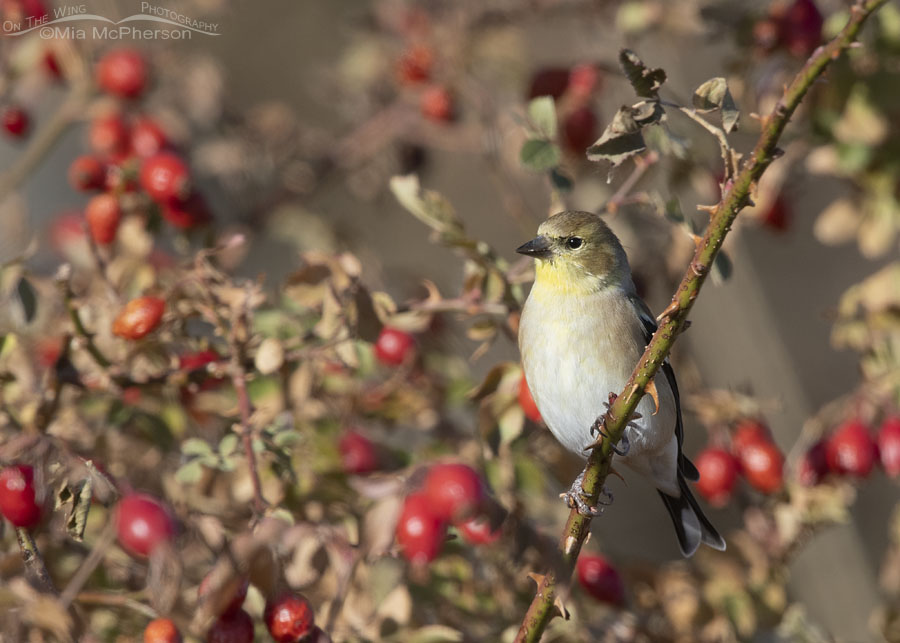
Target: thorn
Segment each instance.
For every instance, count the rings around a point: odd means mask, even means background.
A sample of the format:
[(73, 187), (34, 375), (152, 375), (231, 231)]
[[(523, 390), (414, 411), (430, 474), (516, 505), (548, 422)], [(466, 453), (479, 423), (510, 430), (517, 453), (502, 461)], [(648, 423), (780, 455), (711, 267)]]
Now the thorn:
[(540, 587), (545, 578), (545, 575), (533, 572), (527, 573), (527, 577), (535, 582), (538, 587)]
[(682, 325), (681, 331), (679, 332), (684, 332), (690, 328), (693, 322), (689, 320), (685, 320)]
[(627, 485), (627, 482), (620, 472), (619, 472), (611, 465), (609, 468), (609, 474), (615, 475), (617, 477), (624, 483)]
[(698, 211), (705, 212), (712, 214), (717, 210), (718, 204), (714, 205), (705, 205), (699, 204), (696, 206)]
[(776, 159), (780, 158), (785, 155), (785, 150), (781, 148), (776, 147), (772, 152), (772, 156), (773, 160)]
[(566, 608), (564, 603), (561, 597), (557, 596), (554, 601), (554, 606), (558, 609), (560, 614), (565, 620), (569, 620), (570, 616), (569, 612)]
[(652, 414), (653, 416), (657, 415), (660, 409), (658, 393), (655, 383), (655, 380), (650, 380), (645, 387), (645, 393), (649, 395), (654, 400), (655, 408)]
[(676, 300), (673, 298), (669, 305), (656, 317), (657, 324), (661, 324), (664, 319), (673, 315), (679, 310), (679, 306)]
[(751, 119), (759, 121), (762, 121), (764, 117), (760, 116), (759, 114), (754, 112), (750, 112), (748, 115)]

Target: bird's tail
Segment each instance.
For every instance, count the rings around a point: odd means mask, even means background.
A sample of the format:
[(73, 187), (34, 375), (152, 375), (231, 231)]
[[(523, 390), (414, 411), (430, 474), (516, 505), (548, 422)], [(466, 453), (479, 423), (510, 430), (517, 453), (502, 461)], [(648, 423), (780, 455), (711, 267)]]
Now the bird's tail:
[(692, 556), (700, 546), (701, 542), (720, 551), (725, 551), (726, 543), (722, 537), (704, 514), (692, 493), (683, 475), (679, 471), (678, 478), (681, 493), (679, 497), (674, 497), (659, 491), (661, 497), (672, 519), (682, 554), (686, 557)]

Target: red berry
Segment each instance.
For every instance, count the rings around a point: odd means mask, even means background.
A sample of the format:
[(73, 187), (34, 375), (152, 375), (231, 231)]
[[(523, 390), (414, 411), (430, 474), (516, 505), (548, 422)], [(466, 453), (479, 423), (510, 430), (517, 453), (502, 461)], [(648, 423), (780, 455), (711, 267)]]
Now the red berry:
[[(249, 586), (249, 581), (246, 577), (242, 579), (237, 579), (229, 584), (229, 587), (223, 587), (222, 590), (231, 590), (231, 599), (220, 613), (220, 615), (228, 615), (240, 610), (244, 602)], [(212, 573), (205, 575), (198, 588), (198, 598), (202, 601), (209, 592), (212, 581)], [(226, 596), (222, 596), (216, 601), (217, 605), (223, 605), (226, 599)]]
[(157, 546), (173, 541), (175, 534), (175, 525), (174, 520), (167, 508), (152, 496), (140, 493), (131, 493), (120, 500), (116, 513), (117, 536), (121, 547), (133, 555), (146, 558)]
[(579, 557), (577, 563), (577, 571), (579, 583), (589, 594), (599, 601), (622, 607), (625, 601), (625, 594), (624, 585), (618, 571), (602, 556), (582, 553)]
[(125, 339), (135, 340), (142, 338), (154, 330), (159, 324), (165, 309), (165, 301), (159, 297), (143, 296), (130, 301), (126, 305), (115, 319), (112, 328), (114, 334)]
[(144, 630), (144, 643), (182, 643), (182, 638), (173, 621), (167, 618), (157, 618), (149, 623)]
[(475, 516), (463, 522), (457, 524), (456, 526), (463, 538), (470, 543), (476, 545), (489, 545), (499, 540), (502, 535), (502, 528), (492, 530), (490, 521), (485, 516)]
[(59, 65), (58, 61), (53, 51), (47, 50), (44, 54), (42, 61), (44, 68), (53, 80), (60, 80), (63, 76), (62, 70)]
[(527, 97), (531, 99), (541, 96), (551, 96), (555, 99), (560, 98), (566, 91), (570, 82), (570, 72), (568, 68), (562, 67), (555, 67), (541, 69), (534, 73), (531, 80)]
[(375, 445), (366, 437), (359, 432), (350, 430), (339, 439), (338, 447), (344, 472), (355, 474), (365, 474), (377, 470), (379, 466), (379, 459)]
[(211, 349), (189, 352), (179, 356), (179, 368), (182, 370), (193, 371), (205, 368), (208, 365), (217, 362), (222, 358), (217, 352)]
[(811, 446), (803, 456), (799, 463), (797, 470), (797, 478), (801, 485), (808, 486), (813, 486), (819, 484), (829, 472), (826, 443), (824, 440), (820, 440)]
[(50, 368), (55, 365), (62, 351), (62, 339), (58, 337), (42, 337), (37, 340), (35, 348), (35, 354), (37, 363), (44, 368)]
[(451, 521), (471, 516), (483, 502), (485, 495), (482, 480), (478, 473), (467, 465), (458, 463), (436, 464), (431, 467), (426, 476), (423, 486), (423, 491), (431, 505), (431, 512), (442, 520)]
[(29, 465), (12, 465), (3, 469), (0, 473), (0, 513), (16, 527), (31, 527), (39, 522), (41, 515), (41, 507), (36, 501), (36, 493), (33, 468)]
[(252, 619), (246, 611), (240, 609), (235, 612), (220, 616), (210, 628), (207, 633), (207, 643), (252, 643), (254, 639), (254, 628)]
[(745, 419), (740, 421), (733, 431), (731, 439), (732, 447), (732, 452), (736, 457), (740, 458), (743, 451), (748, 445), (759, 443), (767, 443), (772, 442), (772, 436), (770, 431), (766, 425), (759, 421), (754, 419)]
[(696, 466), (701, 476), (697, 484), (698, 491), (714, 506), (721, 507), (727, 503), (737, 482), (739, 470), (739, 465), (732, 454), (721, 448), (710, 447), (703, 450), (696, 459)]
[(534, 400), (527, 383), (524, 373), (520, 380), (518, 399), (519, 403), (525, 414), (529, 419), (536, 423), (540, 423), (543, 421), (539, 410)]
[(127, 98), (133, 98), (139, 96), (145, 89), (147, 82), (147, 66), (142, 54), (133, 48), (123, 48), (111, 51), (105, 54), (99, 61), (96, 68), (96, 77), (98, 85), (105, 91), (116, 96)]
[(818, 47), (822, 39), (822, 29), (824, 22), (824, 18), (813, 0), (795, 0), (787, 9), (780, 20), (780, 40), (792, 55), (800, 57), (807, 57)]
[(30, 121), (28, 114), (21, 108), (17, 106), (8, 106), (3, 110), (2, 119), (4, 129), (11, 135), (17, 138), (23, 137), (26, 133), (28, 129)]
[(429, 78), (433, 64), (434, 55), (432, 49), (425, 45), (417, 44), (409, 47), (401, 56), (398, 60), (396, 70), (398, 79), (400, 83), (409, 85), (422, 83)]
[(375, 356), (381, 363), (391, 366), (398, 366), (406, 362), (414, 350), (415, 346), (415, 338), (410, 334), (400, 330), (388, 327), (384, 327), (381, 331), (375, 343)]
[(128, 129), (122, 117), (117, 114), (97, 118), (92, 121), (89, 132), (89, 144), (92, 150), (100, 155), (113, 157), (120, 156), (126, 152), (129, 141)]
[(142, 187), (152, 199), (162, 202), (185, 200), (190, 194), (190, 176), (188, 168), (180, 158), (173, 153), (162, 152), (145, 160), (140, 171), (140, 183)]
[(69, 167), (68, 174), (69, 181), (73, 188), (83, 191), (99, 189), (103, 188), (106, 176), (106, 169), (104, 165), (100, 160), (93, 156), (87, 155), (83, 155), (75, 159)]
[(92, 238), (97, 244), (104, 245), (112, 243), (115, 238), (121, 215), (121, 209), (117, 198), (108, 192), (92, 197), (86, 206), (85, 215)]
[(829, 469), (834, 473), (851, 475), (861, 479), (869, 476), (878, 458), (877, 446), (866, 426), (857, 420), (851, 420), (838, 428), (827, 441), (826, 452)]
[(877, 441), (881, 464), (886, 474), (891, 477), (895, 477), (900, 474), (900, 417), (894, 416), (885, 419), (878, 432)]
[(739, 458), (742, 473), (752, 487), (761, 493), (768, 494), (774, 493), (781, 489), (783, 482), (783, 466), (784, 458), (777, 446), (771, 442), (753, 442), (744, 447)]
[(434, 560), (440, 552), (446, 537), (446, 524), (433, 513), (431, 502), (422, 492), (410, 494), (405, 500), (396, 528), (396, 540), (406, 558), (416, 564), (423, 564)]
[(196, 193), (194, 193), (184, 201), (174, 200), (162, 203), (161, 213), (163, 218), (175, 228), (188, 229), (207, 222), (212, 218), (204, 198)]
[(590, 107), (585, 106), (576, 109), (566, 116), (562, 129), (562, 141), (565, 147), (573, 154), (583, 156), (588, 148), (597, 140), (597, 120), (596, 116)]
[(600, 77), (596, 66), (589, 64), (580, 64), (573, 67), (569, 74), (568, 85), (566, 91), (576, 98), (583, 101), (589, 97), (597, 89)]
[(295, 594), (287, 593), (281, 595), (274, 599), (267, 602), (264, 612), (264, 620), (271, 636), (278, 643), (297, 643), (304, 640), (311, 635), (314, 629), (314, 614), (309, 602), (302, 596)]
[(168, 142), (164, 132), (156, 122), (149, 118), (140, 118), (133, 126), (131, 131), (130, 146), (133, 153), (142, 158), (148, 158), (162, 151), (166, 146)]
[(782, 195), (778, 195), (763, 215), (761, 219), (763, 225), (777, 232), (782, 232), (788, 229), (790, 221), (790, 210), (786, 201)]
[(454, 106), (452, 97), (448, 90), (442, 86), (431, 86), (422, 93), (420, 104), (420, 108), (423, 115), (434, 122), (443, 123), (451, 121), (453, 117)]

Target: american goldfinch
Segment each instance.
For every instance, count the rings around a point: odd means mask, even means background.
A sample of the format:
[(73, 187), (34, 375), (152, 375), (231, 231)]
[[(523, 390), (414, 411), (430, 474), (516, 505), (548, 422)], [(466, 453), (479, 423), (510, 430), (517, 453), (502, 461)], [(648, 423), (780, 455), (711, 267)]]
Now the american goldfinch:
[[(541, 224), (536, 238), (517, 248), (517, 252), (536, 259), (536, 278), (522, 313), (519, 330), (519, 344), (526, 380), (541, 415), (553, 434), (569, 450), (586, 458), (587, 448), (596, 441), (591, 426), (605, 413), (609, 394), (621, 392), (657, 326), (646, 304), (636, 294), (627, 257), (617, 237), (596, 214), (569, 210), (551, 217)], [(679, 394), (672, 368), (667, 361), (654, 379), (658, 409), (652, 396), (645, 395), (624, 432), (620, 462), (653, 481), (673, 521), (683, 556), (691, 556), (702, 543), (724, 551), (724, 541), (703, 513), (685, 481), (700, 479), (695, 466), (682, 454), (683, 430)], [(582, 488), (583, 472), (565, 495), (570, 504), (583, 512), (596, 513), (596, 509), (587, 506)]]

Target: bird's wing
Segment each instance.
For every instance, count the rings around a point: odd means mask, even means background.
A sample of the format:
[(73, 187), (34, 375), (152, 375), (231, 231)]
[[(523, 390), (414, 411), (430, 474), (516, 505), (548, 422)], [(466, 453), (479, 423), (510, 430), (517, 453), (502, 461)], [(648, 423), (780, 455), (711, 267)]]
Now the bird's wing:
[[(676, 423), (675, 432), (678, 444), (679, 460), (679, 469), (684, 477), (695, 482), (699, 479), (699, 473), (694, 465), (682, 452), (683, 435), (684, 435), (681, 405), (679, 392), (675, 375), (668, 358), (666, 358), (661, 368), (671, 389), (674, 398), (676, 409)], [(643, 328), (645, 344), (649, 344), (650, 340), (657, 329), (656, 321), (647, 305), (638, 296), (632, 296), (631, 299)]]

